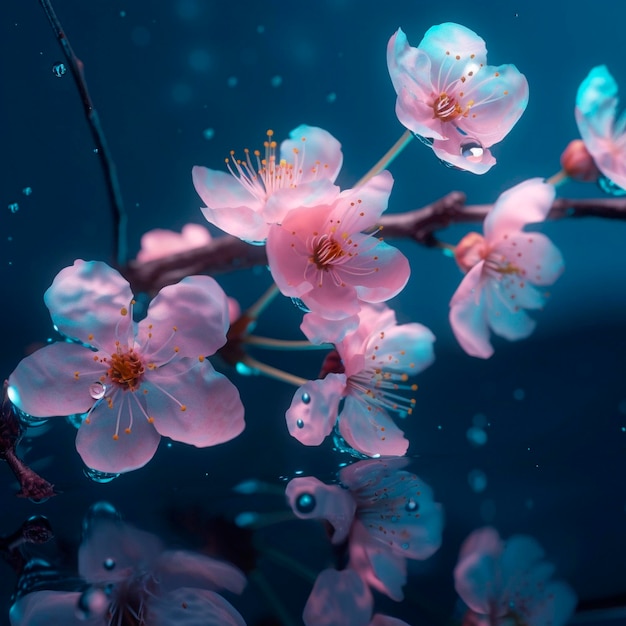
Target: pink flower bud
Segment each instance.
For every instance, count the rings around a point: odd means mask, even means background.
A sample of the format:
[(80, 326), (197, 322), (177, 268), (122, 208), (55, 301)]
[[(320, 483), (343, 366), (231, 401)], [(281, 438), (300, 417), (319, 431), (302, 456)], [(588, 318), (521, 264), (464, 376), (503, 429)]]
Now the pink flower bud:
[(456, 262), (462, 271), (466, 273), (479, 262), (485, 258), (486, 252), (486, 247), (484, 237), (478, 233), (474, 232), (470, 232), (459, 242), (455, 248), (454, 254)]
[(561, 156), (561, 165), (567, 176), (574, 180), (581, 182), (594, 182), (598, 180), (600, 173), (590, 153), (582, 140), (578, 139), (570, 142), (565, 149)]

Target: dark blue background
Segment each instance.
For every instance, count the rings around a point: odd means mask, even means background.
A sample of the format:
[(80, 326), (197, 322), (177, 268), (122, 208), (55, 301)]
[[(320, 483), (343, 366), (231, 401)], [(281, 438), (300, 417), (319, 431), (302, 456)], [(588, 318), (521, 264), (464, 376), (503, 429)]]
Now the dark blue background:
[[(398, 212), (420, 206), (454, 189), (466, 191), (470, 203), (489, 203), (511, 185), (531, 177), (553, 175), (559, 168), (559, 155), (568, 141), (578, 136), (573, 114), (576, 88), (593, 66), (604, 62), (626, 91), (623, 37), (626, 8), (619, 0), (577, 1), (449, 0), (445, 2), (330, 0), (315, 2), (58, 0), (55, 7), (79, 58), (116, 162), (130, 221), (130, 248), (136, 254), (142, 232), (157, 227), (177, 229), (189, 221), (204, 223), (190, 177), (193, 164), (221, 168), (229, 150), (260, 146), (268, 127), (281, 139), (301, 122), (326, 128), (343, 143), (344, 166), (338, 182), (347, 187), (363, 175), (403, 131), (394, 114), (395, 95), (386, 70), (385, 52), (388, 39), (400, 25), (415, 47), (430, 25), (455, 20), (486, 39), (490, 64), (515, 63), (531, 84), (529, 108), (508, 137), (493, 150), (499, 163), (483, 177), (444, 168), (428, 149), (414, 141), (390, 168), (396, 181), (388, 210)], [(586, 604), (626, 593), (626, 302), (626, 223), (592, 219), (546, 224), (542, 228), (562, 250), (567, 264), (531, 339), (513, 345), (496, 339), (496, 355), (487, 362), (467, 357), (455, 342), (447, 321), (448, 302), (461, 276), (452, 260), (408, 242), (398, 242), (413, 266), (410, 284), (393, 303), (401, 321), (422, 321), (437, 335), (436, 364), (420, 376), (416, 413), (403, 425), (411, 441), (412, 470), (430, 483), (447, 513), (443, 547), (426, 563), (411, 563), (405, 604), (380, 601), (383, 609), (416, 625), (431, 623), (415, 603), (426, 597), (430, 613), (451, 617), (455, 604), (451, 573), (461, 541), (475, 528), (490, 522), (504, 534), (526, 533), (535, 536)], [(1, 95), (0, 259), (2, 342), (0, 375), (7, 377), (32, 343), (44, 342), (53, 330), (41, 296), (57, 272), (76, 258), (110, 260), (112, 245), (109, 207), (99, 162), (71, 75), (56, 78), (51, 67), (63, 57), (37, 1), (6, 0), (0, 5)], [(150, 465), (104, 486), (86, 480), (73, 444), (74, 432), (62, 419), (52, 421), (23, 444), (24, 457), (65, 493), (39, 506), (13, 497), (16, 486), (7, 468), (0, 468), (0, 534), (10, 533), (27, 515), (47, 514), (63, 546), (78, 542), (81, 517), (92, 502), (107, 498), (123, 511), (129, 521), (180, 543), (190, 539), (184, 530), (168, 525), (166, 510), (200, 506), (210, 513), (229, 515), (252, 508), (274, 511), (286, 508), (280, 497), (257, 500), (231, 494), (233, 484), (252, 476), (278, 485), (298, 469), (330, 481), (339, 462), (349, 460), (334, 453), (330, 440), (320, 448), (305, 448), (287, 434), (283, 414), (294, 390), (266, 379), (243, 379), (225, 369), (241, 390), (248, 426), (241, 438), (207, 451), (164, 442)], [(315, 526), (292, 521), (261, 532), (263, 539), (319, 571), (331, 561), (322, 531)], [(297, 622), (310, 587), (291, 574), (261, 561), (260, 568)], [(248, 307), (270, 282), (268, 273), (262, 270), (235, 272), (219, 279), (226, 291)], [(297, 338), (300, 313), (285, 300), (274, 303), (259, 326), (259, 334)], [(268, 360), (307, 378), (319, 370), (319, 358), (270, 355)], [(252, 583), (242, 598), (232, 600), (252, 625), (264, 609), (263, 596)], [(476, 414), (486, 415), (488, 440), (483, 447), (471, 446), (465, 434)], [(0, 564), (0, 613), (5, 615), (14, 581), (10, 568)], [(601, 195), (595, 187), (569, 183), (559, 188), (559, 195), (574, 197)], [(466, 476), (475, 468), (486, 473), (488, 484), (482, 494), (471, 490)], [(467, 229), (453, 228), (442, 236), (454, 244)], [(18, 201), (16, 214), (7, 207)], [(213, 139), (202, 136), (211, 127)]]

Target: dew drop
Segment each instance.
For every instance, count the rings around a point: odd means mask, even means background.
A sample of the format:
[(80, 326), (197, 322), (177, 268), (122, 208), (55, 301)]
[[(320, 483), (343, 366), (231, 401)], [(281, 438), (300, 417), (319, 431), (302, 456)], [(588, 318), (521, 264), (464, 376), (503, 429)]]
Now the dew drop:
[(301, 398), (303, 403), (305, 404), (309, 404), (311, 400), (311, 399), (310, 395), (306, 392), (303, 392)]
[(22, 189), (22, 194), (26, 196), (30, 196), (31, 195), (33, 190), (32, 189), (31, 187), (26, 187)]
[(270, 82), (271, 86), (276, 88), (281, 86), (283, 81), (282, 77), (280, 75), (276, 75), (272, 77)]
[(55, 63), (52, 68), (52, 71), (55, 76), (59, 78), (66, 74), (67, 73), (67, 69), (64, 63)]
[(203, 130), (202, 135), (205, 140), (212, 140), (215, 135), (215, 130), (212, 128), (205, 128), (207, 129)]
[(298, 308), (306, 313), (310, 312), (311, 310), (306, 306), (302, 300), (298, 298), (292, 297), (291, 300), (294, 305)]
[(104, 615), (110, 603), (106, 594), (102, 589), (93, 587), (85, 590), (80, 596), (77, 603), (75, 614), (78, 619), (82, 621), (88, 620), (100, 614)]
[(114, 569), (116, 565), (116, 564), (115, 560), (111, 558), (106, 558), (103, 562), (103, 566), (106, 570), (110, 571)]
[(302, 429), (304, 427), (304, 423), (302, 419), (298, 419), (296, 423), (297, 428)]
[(89, 394), (93, 399), (98, 400), (102, 399), (106, 392), (106, 386), (99, 381), (92, 383), (89, 387)]
[(19, 204), (16, 202), (8, 204), (8, 208), (11, 212), (12, 213), (16, 213), (19, 209)]
[(466, 139), (461, 143), (460, 147), (460, 151), (461, 155), (467, 160), (471, 162), (476, 162), (476, 163), (481, 161), (484, 153), (483, 147), (481, 143), (474, 139)]
[(315, 497), (311, 494), (306, 492), (299, 495), (296, 500), (295, 505), (298, 512), (305, 514), (310, 513), (314, 510), (316, 506), (316, 502)]
[(335, 102), (337, 98), (337, 94), (334, 92), (329, 92), (326, 96), (326, 102), (329, 103), (333, 103)]
[(120, 475), (119, 473), (113, 473), (101, 472), (97, 470), (88, 467), (83, 470), (85, 475), (92, 481), (100, 484), (104, 484), (108, 483), (112, 481)]
[(404, 550), (408, 550), (409, 548), (409, 543), (406, 542), (401, 544), (401, 548)]
[(476, 469), (469, 472), (467, 479), (470, 486), (472, 490), (476, 493), (481, 493), (486, 489), (487, 485), (487, 477), (485, 473), (481, 470)]
[(404, 509), (408, 512), (414, 512), (418, 510), (419, 509), (419, 505), (415, 500), (411, 499), (409, 499), (406, 504)]
[(468, 441), (472, 444), (476, 446), (481, 446), (486, 444), (488, 438), (486, 431), (478, 427), (472, 426), (467, 430), (466, 434)]

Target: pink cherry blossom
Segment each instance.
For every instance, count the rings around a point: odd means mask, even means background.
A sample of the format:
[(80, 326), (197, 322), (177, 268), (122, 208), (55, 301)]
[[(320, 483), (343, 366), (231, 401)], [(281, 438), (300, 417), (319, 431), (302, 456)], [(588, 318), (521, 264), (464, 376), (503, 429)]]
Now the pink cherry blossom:
[(347, 567), (353, 570), (370, 586), (398, 601), (403, 598), (402, 588), (406, 581), (406, 559), (424, 560), (430, 557), (440, 547), (443, 522), (442, 506), (434, 502), (431, 488), (415, 475), (402, 469), (409, 461), (405, 459), (378, 460), (372, 459), (355, 463), (341, 470), (338, 476), (342, 485), (326, 485), (313, 477), (298, 477), (291, 480), (286, 487), (286, 496), (295, 515), (303, 519), (324, 519), (333, 527), (331, 542), (338, 545), (347, 540), (350, 558)]
[(562, 626), (568, 622), (576, 606), (576, 595), (565, 582), (551, 580), (555, 566), (543, 560), (545, 552), (532, 537), (520, 535), (514, 536), (503, 542), (494, 528), (486, 527), (473, 532), (463, 543), (454, 572), (455, 586), (457, 592), (470, 609), (467, 623), (483, 626), (507, 626), (511, 624), (523, 624), (527, 626)]
[(202, 211), (208, 221), (224, 231), (249, 242), (261, 243), (267, 238), (268, 225), (281, 222), (289, 210), (297, 207), (314, 206), (323, 201), (328, 194), (333, 195), (335, 180), (341, 168), (343, 157), (340, 143), (328, 132), (320, 128), (302, 125), (291, 131), (289, 138), (281, 143), (279, 155), (272, 131), (268, 131), (263, 155), (257, 149), (252, 153), (246, 148), (243, 159), (236, 158), (233, 150), (226, 162), (230, 173), (196, 166), (192, 170), (193, 183), (198, 194), (206, 205)]
[(163, 229), (156, 229), (146, 232), (141, 238), (141, 248), (137, 255), (137, 261), (142, 262), (146, 262), (188, 250), (204, 246), (210, 243), (212, 238), (208, 230), (203, 226), (196, 224), (190, 223), (183, 226), (181, 233)]
[(11, 607), (10, 616), (11, 626), (45, 626), (49, 624), (61, 624), (65, 626), (125, 624), (130, 619), (139, 626), (183, 626), (201, 623), (206, 626), (245, 626), (245, 622), (233, 606), (215, 591), (222, 589), (241, 594), (246, 584), (245, 575), (232, 565), (202, 555), (180, 550), (165, 550), (158, 537), (113, 519), (99, 519), (80, 546), (78, 561), (79, 574), (91, 585), (85, 592), (59, 591), (37, 591), (22, 597)]
[(598, 169), (613, 183), (622, 189), (626, 189), (626, 116), (623, 112), (617, 120), (618, 92), (617, 84), (605, 65), (593, 68), (579, 87), (576, 100), (575, 115), (580, 134)]
[(237, 389), (227, 378), (216, 372), (206, 358), (224, 345), (229, 322), (227, 297), (213, 278), (193, 275), (174, 285), (164, 287), (150, 303), (146, 318), (137, 323), (132, 320), (133, 297), (128, 283), (118, 272), (101, 262), (78, 260), (58, 274), (44, 296), (54, 324), (61, 333), (75, 341), (62, 341), (47, 346), (22, 360), (9, 378), (9, 397), (20, 410), (37, 417), (76, 414), (86, 414), (77, 434), (76, 447), (86, 465), (101, 472), (122, 473), (141, 467), (153, 457), (162, 435), (200, 448), (230, 441), (244, 429), (243, 409)]
[(539, 309), (545, 304), (546, 296), (539, 288), (555, 282), (564, 269), (562, 255), (556, 246), (543, 234), (523, 231), (526, 225), (543, 221), (548, 214), (555, 196), (554, 187), (540, 179), (532, 179), (521, 183), (501, 194), (484, 223), (484, 236), (477, 233), (470, 233), (456, 247), (455, 256), (460, 267), (466, 274), (450, 302), (450, 322), (454, 333), (462, 348), (472, 356), (488, 359), (494, 352), (489, 339), (490, 329), (496, 334), (510, 340), (522, 339), (531, 334), (536, 324), (524, 309)]
[[(286, 414), (287, 425), (291, 435), (306, 445), (319, 445), (330, 433), (337, 420), (340, 434), (352, 448), (368, 456), (400, 456), (405, 454), (409, 443), (391, 417), (390, 412), (404, 418), (412, 413), (415, 400), (401, 394), (418, 388), (408, 380), (434, 362), (433, 348), (434, 336), (425, 326), (417, 323), (397, 325), (394, 311), (384, 304), (376, 305), (364, 305), (359, 314), (359, 327), (335, 345), (341, 361), (340, 371), (328, 373), (324, 378), (308, 382), (299, 387)], [(339, 412), (339, 403), (343, 397), (343, 407)]]
[(391, 173), (384, 171), (359, 187), (341, 192), (337, 188), (333, 198), (326, 203), (290, 210), (280, 225), (270, 226), (267, 244), (267, 253), (270, 270), (277, 285), (283, 294), (301, 299), (310, 310), (328, 320), (340, 320), (358, 313), (361, 302), (383, 302), (398, 294), (408, 281), (410, 270), (407, 258), (397, 250), (385, 243), (372, 232), (362, 232), (375, 228), (381, 214), (386, 208), (393, 181)]
[(506, 136), (524, 112), (528, 101), (528, 85), (526, 79), (513, 64), (502, 65), (497, 67), (486, 65), (486, 43), (470, 29), (454, 23), (445, 23), (430, 28), (417, 48), (410, 47), (406, 36), (400, 28), (390, 39), (387, 51), (387, 63), (392, 82), (397, 93), (396, 114), (403, 125), (417, 135), (432, 140), (432, 148), (439, 158), (459, 168), (481, 175), (497, 162), (488, 149)]

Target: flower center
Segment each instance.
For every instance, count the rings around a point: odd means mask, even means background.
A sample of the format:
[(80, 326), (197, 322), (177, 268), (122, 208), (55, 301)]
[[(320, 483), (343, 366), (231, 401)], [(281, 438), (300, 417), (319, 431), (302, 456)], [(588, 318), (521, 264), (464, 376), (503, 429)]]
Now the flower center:
[(110, 362), (110, 366), (107, 373), (112, 382), (126, 390), (135, 391), (140, 385), (145, 369), (144, 365), (140, 357), (133, 349), (123, 352), (118, 345), (116, 353), (111, 355)]
[(316, 265), (319, 270), (328, 271), (329, 266), (345, 255), (345, 253), (341, 245), (331, 237), (327, 235), (323, 235), (316, 244), (312, 255), (309, 260)]
[(435, 100), (433, 104), (434, 117), (444, 122), (448, 122), (454, 120), (463, 114), (463, 111), (461, 107), (456, 101), (454, 97), (450, 97), (444, 92), (439, 95)]

